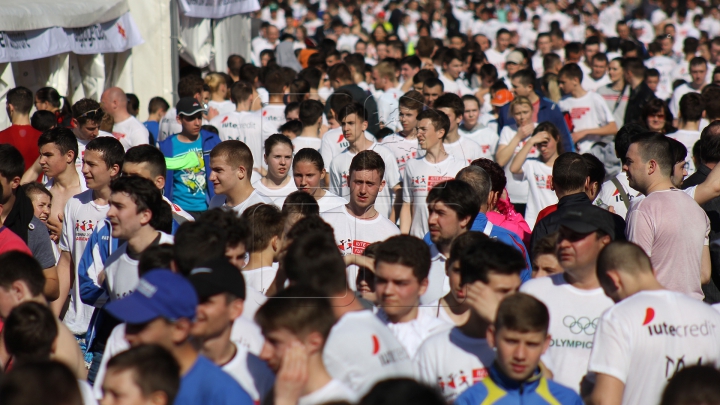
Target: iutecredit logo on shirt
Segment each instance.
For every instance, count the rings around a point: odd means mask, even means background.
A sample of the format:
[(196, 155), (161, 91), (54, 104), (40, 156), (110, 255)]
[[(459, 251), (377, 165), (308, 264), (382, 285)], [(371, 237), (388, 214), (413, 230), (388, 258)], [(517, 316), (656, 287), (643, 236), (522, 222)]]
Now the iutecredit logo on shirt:
[(713, 334), (716, 326), (708, 321), (698, 324), (696, 323), (690, 324), (669, 325), (665, 322), (650, 323), (655, 319), (655, 310), (650, 307), (646, 309), (646, 314), (642, 325), (647, 327), (649, 336), (666, 336), (683, 338), (688, 337), (694, 337), (707, 336)]

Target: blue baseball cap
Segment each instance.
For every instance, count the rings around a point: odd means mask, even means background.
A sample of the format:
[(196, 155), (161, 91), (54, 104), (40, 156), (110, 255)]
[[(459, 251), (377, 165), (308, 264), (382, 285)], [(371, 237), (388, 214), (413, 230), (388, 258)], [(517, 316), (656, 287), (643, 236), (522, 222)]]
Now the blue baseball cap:
[(182, 318), (194, 319), (198, 302), (197, 294), (192, 284), (183, 276), (166, 269), (156, 269), (147, 273), (140, 279), (136, 290), (124, 298), (108, 303), (105, 308), (114, 317), (129, 324), (143, 324), (161, 317), (172, 321)]

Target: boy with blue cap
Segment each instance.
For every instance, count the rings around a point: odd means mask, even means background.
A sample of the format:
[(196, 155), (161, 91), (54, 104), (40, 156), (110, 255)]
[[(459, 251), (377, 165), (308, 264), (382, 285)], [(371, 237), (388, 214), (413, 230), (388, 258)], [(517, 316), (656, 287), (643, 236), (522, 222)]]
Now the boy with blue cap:
[(174, 405), (193, 405), (202, 403), (215, 404), (231, 404), (252, 405), (253, 401), (235, 380), (206, 358), (201, 356), (190, 340), (190, 332), (195, 315), (198, 302), (197, 294), (191, 283), (182, 276), (167, 270), (152, 270), (141, 278), (135, 291), (126, 297), (108, 304), (105, 309), (112, 315), (122, 321), (127, 323), (125, 337), (129, 344), (134, 347), (146, 344), (158, 344), (171, 352), (180, 365), (181, 379), (180, 389), (175, 400)]

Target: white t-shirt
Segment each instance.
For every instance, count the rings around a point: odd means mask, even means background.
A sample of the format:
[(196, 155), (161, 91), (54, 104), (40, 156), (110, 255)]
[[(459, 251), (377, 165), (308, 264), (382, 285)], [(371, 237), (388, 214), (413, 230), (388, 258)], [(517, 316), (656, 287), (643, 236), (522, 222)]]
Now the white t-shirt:
[[(243, 316), (236, 318), (233, 323), (230, 340), (238, 345), (243, 347), (253, 354), (258, 355), (261, 353), (265, 340), (260, 328), (254, 321), (246, 318), (243, 312)], [(249, 295), (246, 293), (246, 297), (245, 304), (247, 304)], [(248, 287), (245, 291), (250, 290)], [(266, 299), (264, 295), (262, 299)]]
[(63, 322), (75, 335), (86, 333), (94, 307), (82, 303), (78, 286), (78, 267), (88, 241), (94, 229), (103, 222), (109, 209), (110, 205), (97, 205), (93, 200), (93, 190), (87, 190), (68, 199), (64, 212), (64, 219), (59, 244), (60, 250), (70, 252), (73, 262), (74, 282), (70, 291), (70, 303)]
[(469, 138), (460, 136), (458, 141), (451, 143), (442, 142), (446, 152), (454, 156), (458, 159), (464, 161), (468, 165), (476, 159), (483, 157), (485, 155), (480, 145)]
[(496, 152), (499, 139), (499, 136), (496, 129), (485, 127), (479, 128), (481, 125), (477, 125), (475, 129), (470, 130), (466, 130), (461, 127), (458, 130), (461, 136), (471, 140), (481, 146), (481, 158), (485, 158), (493, 160)]
[[(506, 187), (511, 203), (527, 203), (528, 199), (528, 195), (529, 185), (523, 174), (514, 174), (509, 170), (513, 159), (531, 137), (531, 135), (518, 143), (511, 158), (504, 167), (505, 174), (507, 182)], [(500, 134), (498, 145), (509, 145), (511, 141), (515, 136), (517, 132), (517, 126), (514, 124), (504, 126)], [(534, 158), (538, 158), (540, 154), (536, 147), (533, 146), (527, 156), (528, 159)], [(537, 124), (532, 125), (537, 126)]]
[(254, 317), (258, 309), (267, 301), (267, 297), (263, 294), (253, 288), (246, 285), (246, 296), (242, 316), (243, 318), (249, 320), (254, 326)]
[(444, 93), (450, 93), (455, 94), (461, 97), (469, 94), (473, 94), (472, 89), (468, 88), (462, 80), (458, 77), (457, 79), (453, 80), (447, 77), (446, 77), (444, 73), (440, 73), (438, 79), (443, 83)]
[(525, 219), (531, 229), (534, 227), (539, 212), (546, 207), (558, 203), (558, 199), (556, 194), (552, 188), (552, 167), (537, 159), (528, 159), (523, 163), (522, 168), (525, 178), (528, 182), (529, 187), (528, 200), (525, 215)]
[[(233, 207), (229, 207), (240, 215), (244, 212), (246, 208), (259, 203), (270, 204), (274, 203), (272, 199), (262, 194), (255, 189), (248, 198), (243, 202)], [(226, 196), (224, 195), (216, 194), (211, 200), (209, 205), (209, 209), (220, 207), (226, 207)]]
[(564, 278), (562, 272), (551, 276), (533, 279), (521, 285), (520, 291), (532, 295), (541, 301), (547, 306), (550, 317), (549, 334), (553, 337), (550, 346), (542, 358), (543, 363), (552, 371), (556, 382), (579, 392), (580, 382), (586, 374), (588, 363), (593, 345), (593, 339), (599, 319), (603, 312), (613, 305), (613, 301), (605, 295), (602, 289), (582, 290), (567, 283)]
[(695, 144), (699, 140), (701, 135), (700, 131), (679, 130), (675, 132), (667, 135), (668, 136), (682, 143), (686, 146), (687, 151), (686, 164), (686, 168), (688, 172), (688, 176), (692, 175), (696, 169), (694, 163), (692, 159), (692, 151)]
[(235, 379), (240, 386), (247, 392), (255, 403), (262, 403), (266, 395), (272, 390), (275, 380), (275, 375), (270, 369), (265, 361), (261, 360), (258, 356), (251, 353), (244, 347), (236, 344), (237, 351), (234, 357), (227, 363), (222, 366), (221, 369)]
[(226, 114), (236, 110), (236, 106), (233, 102), (229, 100), (225, 100), (221, 102), (210, 100), (207, 107), (216, 109), (220, 115)]
[(293, 180), (291, 170), (288, 175), (290, 178), (286, 185), (278, 189), (271, 189), (264, 185), (261, 180), (254, 182), (253, 185), (257, 192), (271, 199), (273, 203), (281, 209), (286, 197), (291, 193), (298, 190)]
[(383, 92), (381, 96), (377, 98), (378, 117), (379, 121), (385, 125), (383, 126), (396, 130), (402, 129), (402, 127), (398, 119), (399, 107), (399, 100), (403, 93), (403, 92), (396, 88), (392, 88)]
[[(614, 117), (603, 97), (594, 92), (588, 92), (580, 98), (570, 97), (560, 100), (559, 105), (563, 112), (568, 112), (572, 121), (574, 132), (587, 129), (593, 129), (601, 127), (615, 121)], [(580, 140), (577, 144), (578, 153), (582, 153), (589, 152), (591, 147), (597, 142), (609, 138), (591, 134)]]
[(135, 146), (147, 144), (149, 143), (149, 131), (138, 119), (133, 116), (131, 116), (122, 122), (115, 122), (112, 131), (112, 135), (121, 142), (126, 151), (127, 150)]
[[(512, 49), (508, 48), (502, 52), (498, 51), (495, 47), (490, 47), (492, 48), (486, 50), (485, 53), (489, 63), (497, 67), (499, 73), (505, 73), (505, 69), (506, 59)], [(489, 38), (494, 42), (495, 38)]]
[(321, 138), (316, 138), (304, 136), (299, 136), (291, 140), (292, 142), (296, 153), (300, 150), (306, 148), (314, 149), (319, 151), (321, 146), (322, 141)]
[(664, 100), (669, 98), (672, 94), (672, 83), (674, 79), (674, 72), (677, 67), (677, 65), (672, 58), (662, 55), (658, 55), (647, 59), (644, 63), (646, 67), (657, 69), (660, 75), (659, 83), (655, 93), (657, 97)]
[[(386, 183), (383, 189), (378, 193), (375, 204), (376, 210), (384, 217), (389, 218), (391, 214), (393, 206), (392, 206), (395, 194), (392, 189), (401, 182), (399, 171), (394, 154), (390, 150), (375, 142), (367, 149), (377, 152), (383, 159), (385, 166), (385, 173), (383, 178)], [(347, 149), (335, 157), (330, 164), (330, 185), (329, 190), (335, 194), (345, 198), (348, 202), (350, 199), (350, 190), (348, 185), (349, 169), (355, 154)]]
[(277, 268), (271, 266), (269, 267), (263, 267), (251, 270), (242, 270), (246, 285), (263, 294), (268, 290), (275, 278), (277, 272)]
[[(340, 127), (338, 127), (327, 131), (322, 137), (320, 150), (326, 170), (330, 171), (330, 165), (333, 159), (349, 147), (349, 143), (345, 138)], [(365, 131), (365, 135), (368, 140), (375, 141), (375, 137), (369, 132)]]
[[(624, 218), (627, 216), (628, 209), (622, 199), (621, 193), (611, 180), (603, 182), (601, 190), (594, 202), (595, 205), (605, 204), (614, 208), (616, 214)], [(630, 201), (629, 202), (628, 206), (632, 205), (633, 200), (638, 196), (639, 192), (630, 187), (627, 177), (626, 172), (621, 172), (616, 175), (616, 178), (623, 187), (627, 194)]]
[(698, 91), (692, 88), (688, 83), (684, 83), (676, 88), (672, 94), (672, 97), (668, 105), (673, 117), (677, 118), (679, 115), (679, 104), (681, 99), (685, 94), (692, 93), (698, 93)]
[(668, 381), (679, 369), (700, 363), (704, 365), (720, 361), (720, 331), (716, 330), (720, 325), (720, 314), (710, 306), (680, 293), (666, 290), (640, 291), (608, 309), (602, 316), (598, 324), (588, 368), (588, 372), (601, 373), (614, 377), (625, 383), (622, 404), (657, 404)]
[(261, 131), (261, 116), (259, 111), (249, 112), (242, 112), (233, 111), (219, 115), (210, 121), (210, 125), (215, 126), (218, 130), (221, 141), (232, 140), (237, 140), (241, 141), (247, 145), (251, 151), (253, 158), (253, 168), (260, 168), (263, 161), (263, 141)]
[(408, 161), (413, 159), (425, 153), (419, 147), (419, 143), (417, 139), (408, 139), (397, 133), (384, 137), (380, 142), (381, 145), (391, 150), (395, 156), (401, 177), (403, 174)]
[(262, 144), (271, 135), (278, 133), (278, 128), (286, 122), (285, 113), (285, 105), (269, 104), (261, 108), (261, 122)]
[(463, 391), (487, 377), (489, 373), (489, 369), (495, 359), (495, 353), (485, 339), (472, 338), (463, 334), (459, 328), (454, 327), (448, 331), (431, 336), (421, 345), (414, 360), (417, 374), (416, 378), (420, 381), (433, 387), (438, 387), (447, 402), (452, 403)]
[(449, 278), (448, 277), (445, 270), (445, 266), (447, 259), (437, 248), (434, 244), (430, 246), (431, 261), (431, 265), (428, 276), (428, 286), (426, 291), (420, 298), (421, 305), (426, 306), (431, 305), (450, 292)]
[[(139, 260), (131, 259), (127, 253), (127, 243), (124, 243), (114, 252), (107, 258), (105, 265), (105, 280), (109, 301), (114, 301), (122, 298), (133, 292), (139, 282), (138, 267)], [(159, 244), (172, 244), (174, 241), (174, 237), (163, 232), (159, 232)]]
[(333, 379), (321, 388), (298, 399), (298, 405), (320, 405), (328, 403), (342, 402), (355, 403), (358, 399), (356, 394), (344, 383), (336, 379)]
[(600, 79), (594, 79), (588, 74), (584, 76), (581, 86), (587, 91), (590, 92), (596, 92), (599, 88), (611, 83), (608, 74), (603, 75)]
[(165, 116), (161, 120), (159, 126), (159, 130), (157, 142), (159, 142), (173, 135), (181, 132), (182, 128), (181, 124), (177, 122), (177, 111), (175, 107), (171, 107), (167, 112)]
[(360, 396), (364, 395), (378, 382), (392, 378), (413, 378), (413, 364), (402, 344), (395, 338), (390, 330), (370, 311), (365, 310), (347, 313), (338, 320), (331, 330), (325, 345), (323, 353), (323, 359), (328, 372), (334, 378), (344, 383)]
[(428, 232), (428, 211), (426, 199), (431, 189), (441, 182), (454, 179), (458, 172), (467, 165), (465, 161), (461, 161), (452, 155), (448, 155), (444, 160), (438, 163), (430, 163), (426, 158), (414, 159), (408, 161), (403, 179), (403, 203), (411, 203), (412, 220), (410, 231), (411, 235), (421, 238)]
[(420, 345), (428, 338), (437, 333), (451, 329), (454, 326), (445, 322), (433, 316), (430, 312), (418, 310), (417, 318), (408, 322), (394, 323), (390, 322), (384, 310), (380, 308), (377, 314), (378, 318), (387, 326), (398, 340), (405, 348), (409, 354), (410, 358), (414, 358)]
[(330, 192), (326, 190), (324, 196), (320, 198), (317, 202), (319, 207), (319, 212), (322, 213), (338, 207), (344, 206), (348, 203), (345, 199)]
[[(398, 227), (393, 223), (382, 215), (378, 214), (372, 219), (359, 219), (350, 214), (345, 206), (341, 206), (321, 213), (321, 218), (332, 226), (338, 248), (343, 255), (347, 255), (351, 254), (362, 255), (366, 247), (372, 243), (386, 240), (390, 237), (400, 234)], [(357, 275), (357, 269), (354, 265), (347, 268), (348, 276), (348, 284), (352, 290), (356, 290), (355, 282)]]

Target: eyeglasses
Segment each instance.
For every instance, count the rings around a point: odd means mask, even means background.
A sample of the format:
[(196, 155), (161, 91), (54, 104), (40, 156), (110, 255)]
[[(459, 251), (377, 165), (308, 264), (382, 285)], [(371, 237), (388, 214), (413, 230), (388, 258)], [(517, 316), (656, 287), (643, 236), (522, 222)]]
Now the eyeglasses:
[(101, 120), (104, 115), (104, 111), (100, 108), (97, 109), (88, 111), (79, 116), (78, 119), (82, 118), (86, 118), (93, 121), (97, 121)]

